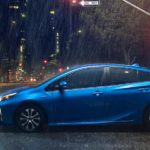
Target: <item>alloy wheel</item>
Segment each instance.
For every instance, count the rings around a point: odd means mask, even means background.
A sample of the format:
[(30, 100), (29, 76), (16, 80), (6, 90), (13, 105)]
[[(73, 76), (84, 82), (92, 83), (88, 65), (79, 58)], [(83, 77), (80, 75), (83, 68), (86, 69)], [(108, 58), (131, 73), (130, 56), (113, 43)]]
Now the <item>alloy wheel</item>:
[(25, 108), (21, 108), (19, 112), (17, 114), (17, 123), (19, 127), (23, 130), (27, 132), (33, 132), (35, 131), (41, 126), (42, 122), (42, 114), (40, 110), (41, 109), (39, 109), (36, 107), (23, 107)]

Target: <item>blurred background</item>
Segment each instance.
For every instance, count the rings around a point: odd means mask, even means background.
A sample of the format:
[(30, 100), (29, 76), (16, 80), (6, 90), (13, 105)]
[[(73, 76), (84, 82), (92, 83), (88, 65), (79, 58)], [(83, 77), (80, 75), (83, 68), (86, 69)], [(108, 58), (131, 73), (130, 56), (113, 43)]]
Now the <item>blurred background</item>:
[[(98, 6), (85, 6), (81, 5), (83, 1), (79, 0), (4, 0), (0, 2), (0, 82), (4, 83), (13, 82), (39, 82), (47, 79), (58, 73), (75, 65), (91, 63), (119, 63), (130, 64), (137, 63), (143, 66), (150, 67), (150, 16), (143, 13), (127, 4), (121, 0), (99, 0)], [(150, 0), (129, 0), (135, 5), (149, 12), (150, 12)]]

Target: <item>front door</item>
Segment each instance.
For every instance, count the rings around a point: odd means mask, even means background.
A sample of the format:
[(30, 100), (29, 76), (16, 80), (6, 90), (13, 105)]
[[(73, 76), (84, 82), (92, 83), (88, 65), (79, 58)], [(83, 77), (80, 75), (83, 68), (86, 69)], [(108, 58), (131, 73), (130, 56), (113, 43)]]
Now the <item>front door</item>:
[(106, 113), (105, 100), (107, 96), (105, 88), (102, 85), (105, 75), (104, 68), (102, 67), (98, 67), (96, 68), (90, 68), (77, 71), (63, 77), (54, 83), (53, 84), (54, 87), (56, 87), (56, 83), (57, 84), (62, 81), (66, 81), (67, 83), (67, 88), (62, 91), (56, 90), (55, 89), (47, 91), (47, 92), (52, 100), (53, 98), (54, 108), (55, 112), (54, 113), (55, 122), (58, 123), (79, 123), (93, 123), (98, 122), (102, 120), (104, 120)]

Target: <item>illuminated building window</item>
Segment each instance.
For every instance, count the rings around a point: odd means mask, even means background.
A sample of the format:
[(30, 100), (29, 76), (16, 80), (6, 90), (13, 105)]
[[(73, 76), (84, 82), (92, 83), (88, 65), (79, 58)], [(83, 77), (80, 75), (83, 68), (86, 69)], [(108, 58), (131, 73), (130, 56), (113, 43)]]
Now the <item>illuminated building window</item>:
[(16, 21), (14, 20), (12, 20), (11, 23), (12, 25), (16, 25)]
[(53, 15), (55, 15), (55, 11), (54, 10), (50, 10), (50, 14)]
[(17, 5), (13, 5), (15, 6), (9, 6), (10, 9), (19, 9), (19, 6)]
[(25, 38), (21, 38), (21, 41), (25, 41), (26, 39)]
[(25, 13), (21, 13), (21, 17), (24, 18), (26, 18), (27, 17)]

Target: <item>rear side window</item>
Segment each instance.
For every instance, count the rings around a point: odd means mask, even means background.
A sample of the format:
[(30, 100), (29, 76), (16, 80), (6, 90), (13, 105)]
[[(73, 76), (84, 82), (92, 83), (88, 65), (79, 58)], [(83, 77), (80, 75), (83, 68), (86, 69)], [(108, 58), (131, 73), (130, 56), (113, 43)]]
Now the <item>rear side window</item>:
[(109, 69), (109, 76), (108, 85), (115, 85), (129, 83), (138, 82), (137, 75), (137, 70), (128, 69), (124, 68), (117, 68), (113, 67)]
[(139, 82), (144, 81), (150, 81), (150, 72), (139, 71), (138, 74), (138, 78)]

